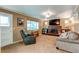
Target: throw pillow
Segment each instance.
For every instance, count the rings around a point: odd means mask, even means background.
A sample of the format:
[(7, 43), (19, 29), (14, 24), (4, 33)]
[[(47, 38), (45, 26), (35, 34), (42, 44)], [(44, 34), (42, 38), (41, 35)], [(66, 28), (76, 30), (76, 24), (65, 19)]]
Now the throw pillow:
[(68, 38), (68, 34), (69, 33), (66, 32), (62, 33), (59, 37), (59, 39), (63, 38), (67, 39)]

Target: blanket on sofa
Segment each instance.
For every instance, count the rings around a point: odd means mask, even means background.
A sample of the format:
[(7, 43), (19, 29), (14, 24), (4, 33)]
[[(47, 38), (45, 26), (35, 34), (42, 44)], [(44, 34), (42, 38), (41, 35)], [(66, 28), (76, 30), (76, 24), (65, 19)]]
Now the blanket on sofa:
[(79, 40), (79, 34), (75, 32), (69, 32), (71, 31), (63, 33), (59, 36), (58, 40), (59, 39), (64, 39), (62, 38), (69, 40)]

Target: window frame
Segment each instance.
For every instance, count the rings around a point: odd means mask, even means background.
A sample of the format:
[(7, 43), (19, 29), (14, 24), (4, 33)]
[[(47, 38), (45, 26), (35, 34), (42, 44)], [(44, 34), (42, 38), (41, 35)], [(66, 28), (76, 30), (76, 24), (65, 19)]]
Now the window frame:
[(0, 18), (1, 16), (6, 17), (8, 17), (7, 21), (9, 21), (5, 24), (6, 23), (2, 24), (0, 22), (0, 26), (3, 27), (9, 27), (10, 25), (10, 21), (12, 20), (9, 20), (10, 18), (8, 14), (2, 13), (0, 14)]
[[(27, 23), (27, 30), (38, 30), (39, 28), (39, 22), (28, 20)], [(36, 23), (35, 27), (37, 28), (32, 28), (34, 27), (33, 24), (34, 23)], [(29, 24), (30, 27), (28, 27), (28, 24)], [(30, 23), (28, 23), (28, 22), (29, 22)], [(38, 24), (38, 25), (37, 26), (37, 24)]]

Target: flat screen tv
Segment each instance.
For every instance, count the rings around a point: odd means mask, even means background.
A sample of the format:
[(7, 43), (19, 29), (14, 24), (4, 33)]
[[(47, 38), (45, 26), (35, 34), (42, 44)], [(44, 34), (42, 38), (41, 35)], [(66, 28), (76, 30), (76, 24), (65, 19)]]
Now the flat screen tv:
[(49, 20), (49, 25), (60, 25), (60, 19), (51, 19), (53, 20)]

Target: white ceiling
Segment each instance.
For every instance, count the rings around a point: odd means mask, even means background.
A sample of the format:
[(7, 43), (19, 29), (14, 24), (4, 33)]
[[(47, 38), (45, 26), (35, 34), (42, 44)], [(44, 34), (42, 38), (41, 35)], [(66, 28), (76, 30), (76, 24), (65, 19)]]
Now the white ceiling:
[(71, 16), (75, 10), (77, 6), (75, 5), (0, 5), (0, 7), (5, 8), (9, 10), (19, 12), (24, 14), (28, 16), (35, 17), (36, 18), (43, 19), (44, 17), (45, 16), (41, 15), (41, 13), (48, 10), (48, 9), (56, 14), (54, 15), (52, 15), (51, 18), (52, 19), (59, 17), (62, 18), (67, 18)]

